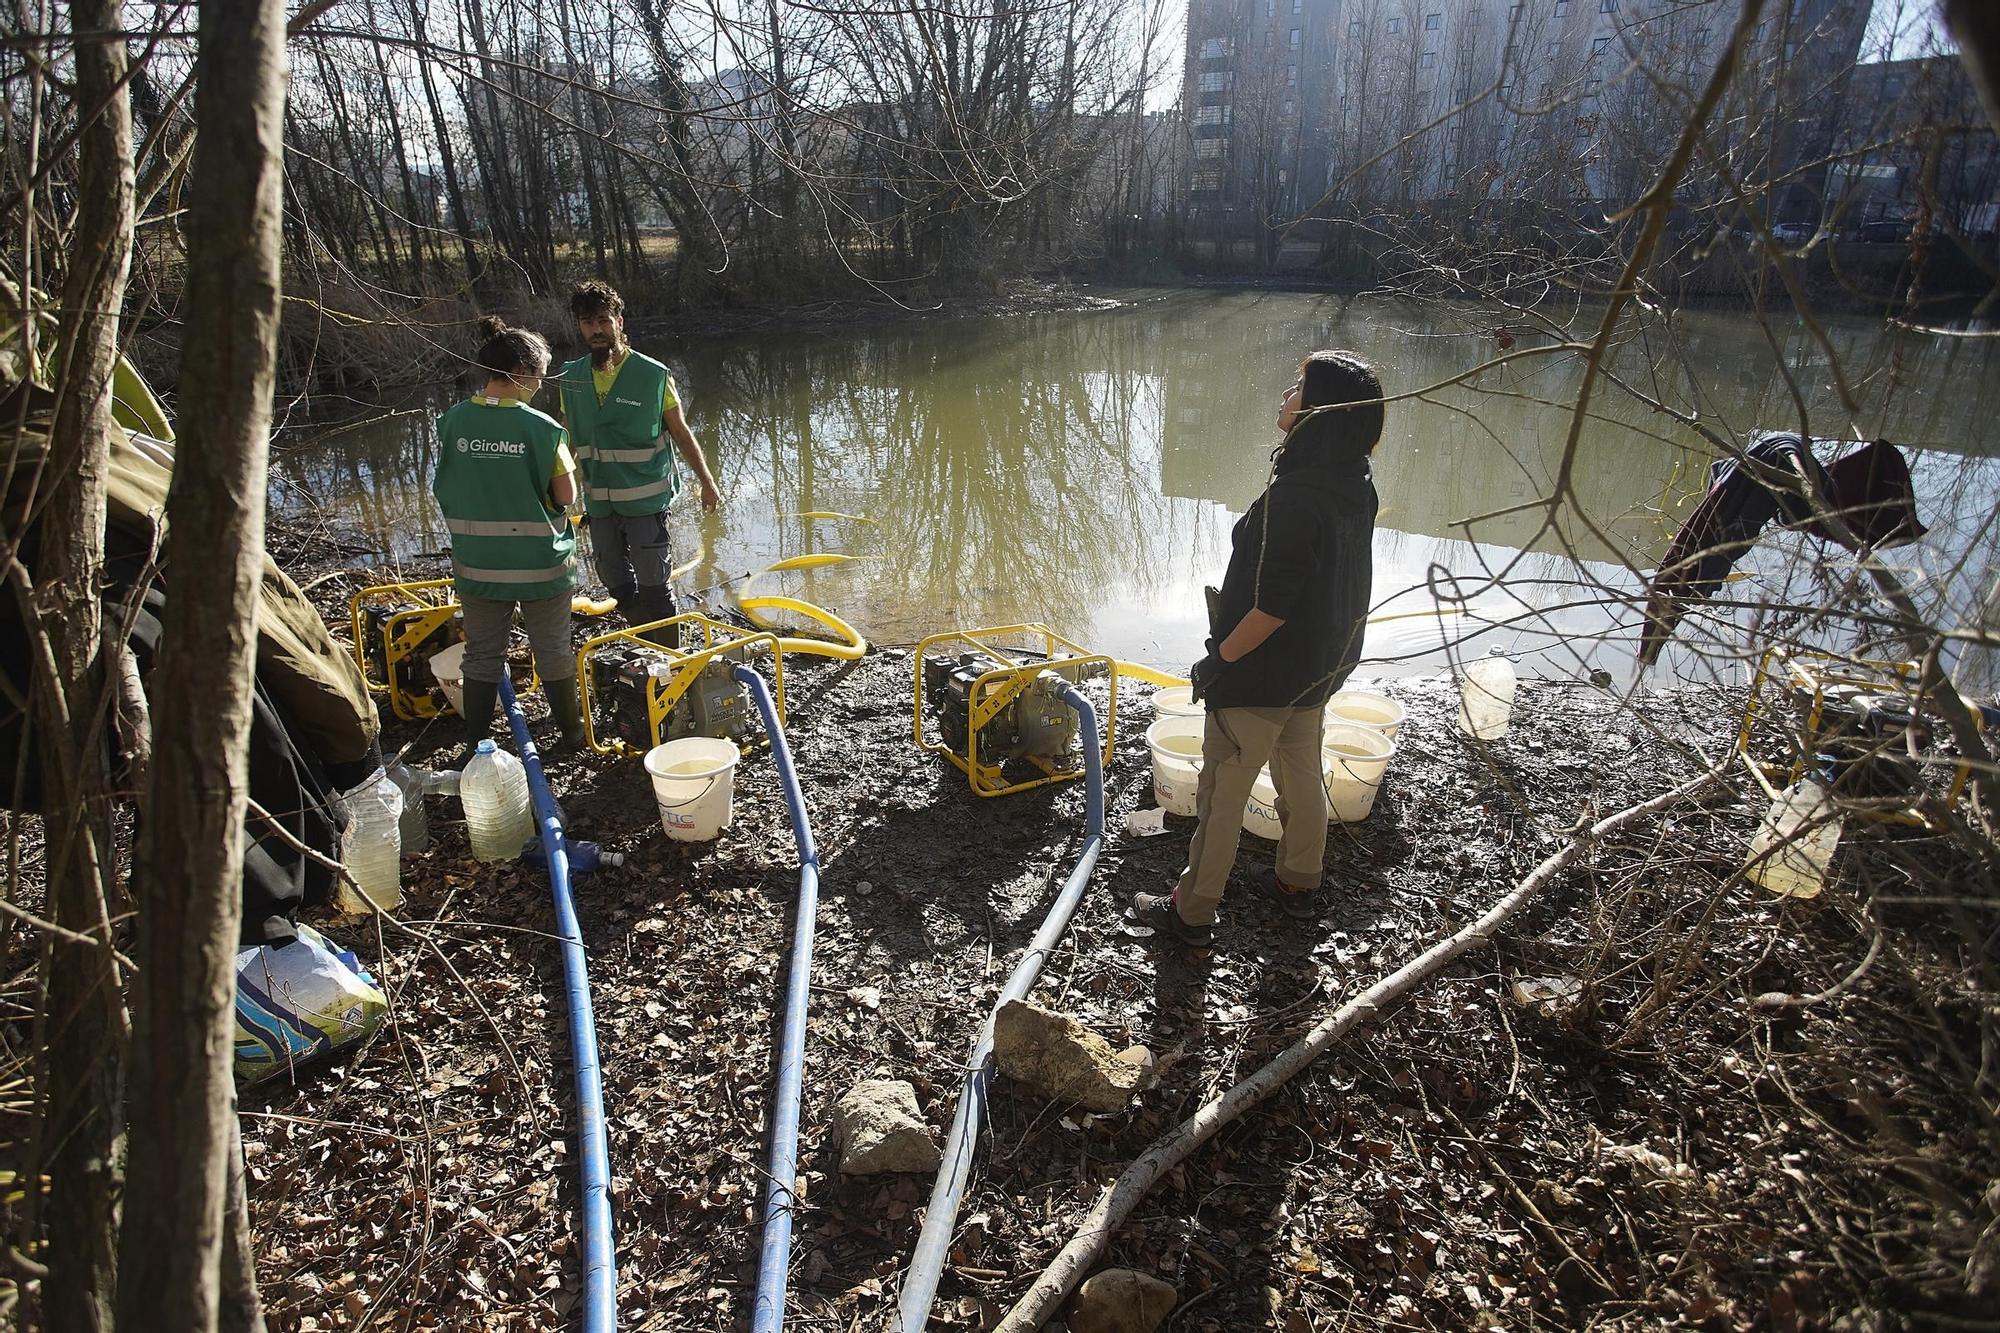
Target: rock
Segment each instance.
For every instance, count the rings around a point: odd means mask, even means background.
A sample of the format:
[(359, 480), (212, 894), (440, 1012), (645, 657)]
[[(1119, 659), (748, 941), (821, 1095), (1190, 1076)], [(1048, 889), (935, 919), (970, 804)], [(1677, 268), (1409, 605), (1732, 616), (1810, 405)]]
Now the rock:
[(839, 1171), (850, 1176), (896, 1172), (934, 1172), (941, 1163), (941, 1154), (920, 1114), (913, 1085), (901, 1080), (877, 1079), (861, 1081), (840, 1098), (834, 1109), (834, 1133), (840, 1144)]
[(1134, 1093), (1146, 1083), (1151, 1065), (1150, 1053), (1139, 1046), (1118, 1054), (1109, 1043), (1068, 1017), (1023, 1001), (1011, 1001), (1000, 1010), (995, 1022), (995, 1053), (999, 1068), (1006, 1076), (1054, 1100), (1073, 1102), (1094, 1113), (1107, 1114), (1123, 1110)]
[(1152, 1333), (1180, 1301), (1175, 1287), (1153, 1276), (1130, 1269), (1116, 1268), (1097, 1272), (1081, 1284), (1074, 1299), (1068, 1323), (1072, 1333)]

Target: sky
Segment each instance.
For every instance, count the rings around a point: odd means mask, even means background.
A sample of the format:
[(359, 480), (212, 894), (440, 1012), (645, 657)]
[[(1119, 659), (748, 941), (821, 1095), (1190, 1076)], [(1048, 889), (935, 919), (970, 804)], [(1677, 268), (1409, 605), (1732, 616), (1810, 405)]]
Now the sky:
[(1868, 34), (1864, 38), (1862, 57), (1864, 62), (1885, 59), (1903, 59), (1954, 50), (1940, 15), (1937, 0), (1874, 0)]

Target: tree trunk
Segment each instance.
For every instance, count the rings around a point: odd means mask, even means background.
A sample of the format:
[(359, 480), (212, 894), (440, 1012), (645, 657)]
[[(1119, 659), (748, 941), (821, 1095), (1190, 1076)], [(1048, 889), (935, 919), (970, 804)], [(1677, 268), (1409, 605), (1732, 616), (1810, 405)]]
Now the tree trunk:
[[(80, 135), (76, 222), (62, 297), (62, 334), (53, 381), (58, 396), (35, 519), (39, 538), (27, 622), (40, 628), (32, 702), (45, 788), (47, 893), (55, 923), (94, 942), (52, 936), (43, 957), (47, 989), (45, 1062), (47, 1099), (38, 1137), (39, 1156), (50, 1181), (47, 1220), (49, 1279), (43, 1284), (44, 1324), (55, 1330), (109, 1329), (116, 1276), (113, 1209), (121, 1144), (122, 1077), (126, 1031), (107, 905), (111, 863), (106, 754), (109, 689), (102, 649), (100, 607), (113, 374), (132, 239), (132, 137), (123, 41), (101, 38), (79, 41), (75, 59), (76, 105), (102, 109)], [(115, 32), (123, 26), (118, 0), (79, 0), (70, 10), (78, 34)]]
[(201, 129), (193, 169), (186, 300), (189, 316), (180, 372), (182, 438), (167, 504), (168, 544), (187, 543), (182, 559), (169, 552), (169, 592), (154, 683), (155, 761), (136, 866), (142, 885), (131, 1102), (132, 1137), (121, 1239), (120, 1323), (131, 1329), (154, 1327), (209, 1333), (218, 1326), (228, 1178), (234, 1134), (231, 1045), (257, 602), (263, 559), (264, 492), (279, 310), (285, 14), (282, 0), (207, 0), (199, 12), (197, 115)]

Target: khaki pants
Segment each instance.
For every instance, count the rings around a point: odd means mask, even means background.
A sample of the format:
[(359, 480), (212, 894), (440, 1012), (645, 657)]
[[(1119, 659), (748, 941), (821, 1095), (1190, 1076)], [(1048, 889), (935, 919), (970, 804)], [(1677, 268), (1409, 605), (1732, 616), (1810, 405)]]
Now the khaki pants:
[(1314, 889), (1321, 883), (1329, 825), (1321, 753), (1324, 711), (1317, 706), (1306, 708), (1226, 708), (1207, 712), (1197, 799), (1198, 826), (1191, 841), (1188, 864), (1176, 886), (1176, 902), (1182, 919), (1195, 926), (1212, 923), (1236, 858), (1246, 803), (1259, 772), (1268, 761), (1277, 791), (1276, 804), (1283, 830), (1278, 849), (1278, 876), (1288, 887)]
[(500, 680), (516, 606), (530, 642), (538, 675), (545, 681), (561, 681), (575, 677), (576, 665), (570, 642), (572, 592), (566, 590), (552, 597), (514, 602), (467, 596), (460, 598), (466, 647), (462, 663), (463, 680), (496, 685)]

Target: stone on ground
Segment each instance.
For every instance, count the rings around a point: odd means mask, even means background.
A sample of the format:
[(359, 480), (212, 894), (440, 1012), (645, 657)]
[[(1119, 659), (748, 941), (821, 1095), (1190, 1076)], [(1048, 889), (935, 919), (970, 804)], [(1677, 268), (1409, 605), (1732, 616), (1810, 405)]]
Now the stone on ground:
[(1051, 1099), (1075, 1103), (1094, 1113), (1107, 1114), (1124, 1110), (1133, 1094), (1146, 1083), (1151, 1067), (1151, 1055), (1140, 1046), (1116, 1053), (1109, 1043), (1068, 1017), (1023, 1001), (1011, 1001), (1000, 1010), (995, 1023), (995, 1054), (1001, 1073)]
[(1115, 1268), (1100, 1271), (1083, 1282), (1075, 1295), (1068, 1322), (1071, 1333), (1152, 1333), (1179, 1302), (1176, 1287), (1148, 1274), (1129, 1269)]
[(920, 1113), (913, 1085), (903, 1080), (873, 1079), (861, 1081), (840, 1098), (834, 1109), (834, 1132), (840, 1144), (839, 1172), (850, 1176), (898, 1172), (934, 1172), (940, 1165), (942, 1155)]

